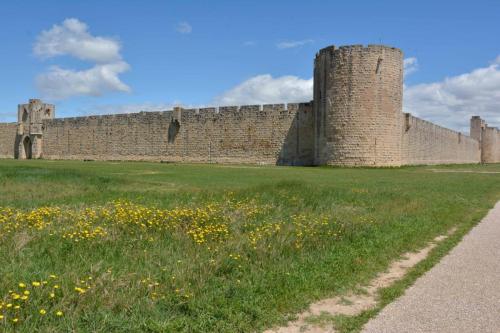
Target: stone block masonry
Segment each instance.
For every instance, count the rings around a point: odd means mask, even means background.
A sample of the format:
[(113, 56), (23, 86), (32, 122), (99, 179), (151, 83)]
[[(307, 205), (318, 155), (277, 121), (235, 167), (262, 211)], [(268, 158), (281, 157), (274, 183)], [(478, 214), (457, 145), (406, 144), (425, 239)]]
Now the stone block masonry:
[(403, 73), (403, 55), (400, 49), (378, 45), (365, 46), (355, 45), (336, 48), (331, 46), (319, 51), (315, 60), (314, 91), (314, 104), (317, 117), (317, 139), (316, 164), (352, 166), (400, 166), (402, 101)]
[(234, 106), (197, 109), (174, 108), (170, 111), (150, 112), (55, 119), (55, 106), (34, 99), (18, 106), (18, 124), (0, 124), (0, 158), (29, 158), (95, 160), (131, 160), (208, 163), (232, 163), (298, 165), (381, 166), (395, 166), (419, 164), (486, 163), (500, 162), (500, 130), (487, 126), (485, 121), (476, 116), (472, 118), (470, 136), (436, 125), (402, 112), (403, 84), (403, 52), (397, 48), (380, 45), (355, 45), (339, 47), (329, 46), (319, 51), (314, 60), (314, 86), (313, 101), (306, 103)]
[(139, 160), (180, 162), (278, 164), (289, 165), (311, 165), (313, 156), (312, 108), (310, 103), (295, 104), (255, 105), (197, 109), (187, 109), (159, 112), (151, 112), (45, 120), (43, 124), (45, 128), (43, 158), (50, 159), (111, 160)]
[(479, 141), (461, 133), (439, 126), (406, 113), (403, 119), (403, 125), (402, 148), (401, 152), (402, 164), (408, 165), (431, 164), (479, 163), (481, 160), (481, 151)]
[(16, 123), (0, 123), (0, 158), (14, 158), (15, 156), (16, 143), (17, 125)]

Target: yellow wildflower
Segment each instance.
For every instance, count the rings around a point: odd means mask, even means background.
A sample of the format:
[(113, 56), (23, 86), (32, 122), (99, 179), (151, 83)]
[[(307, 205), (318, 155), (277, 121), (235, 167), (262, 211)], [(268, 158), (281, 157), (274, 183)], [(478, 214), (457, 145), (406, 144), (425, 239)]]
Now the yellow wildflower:
[(39, 313), (42, 315), (45, 315), (46, 314), (46, 310), (44, 309), (40, 309)]

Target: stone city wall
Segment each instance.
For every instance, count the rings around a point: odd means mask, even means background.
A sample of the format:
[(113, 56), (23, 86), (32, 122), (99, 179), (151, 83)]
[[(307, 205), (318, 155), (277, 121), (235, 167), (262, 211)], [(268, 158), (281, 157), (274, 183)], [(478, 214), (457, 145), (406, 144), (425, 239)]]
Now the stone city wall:
[(347, 166), (401, 166), (401, 138), (400, 134), (402, 111), (403, 63), (403, 53), (400, 49), (379, 45), (355, 45), (337, 48), (333, 46), (320, 50), (315, 59), (314, 86), (315, 111), (317, 115), (317, 143), (316, 160), (317, 164), (323, 164)]
[(217, 163), (245, 163), (299, 165), (312, 165), (314, 147), (312, 106), (308, 103), (295, 104), (254, 105), (238, 107), (234, 106), (215, 108), (191, 109), (157, 112), (147, 112), (44, 120), (43, 149), (43, 159), (113, 160), (138, 160)]
[(500, 130), (494, 127), (485, 126), (482, 133), (482, 161), (485, 163), (496, 163), (500, 162)]
[(17, 143), (16, 139), (17, 129), (17, 123), (0, 123), (0, 158), (15, 158), (15, 148)]
[(432, 164), (481, 163), (481, 151), (478, 141), (461, 133), (442, 127), (418, 118), (406, 113), (403, 118), (402, 152), (401, 150), (402, 163), (407, 165)]

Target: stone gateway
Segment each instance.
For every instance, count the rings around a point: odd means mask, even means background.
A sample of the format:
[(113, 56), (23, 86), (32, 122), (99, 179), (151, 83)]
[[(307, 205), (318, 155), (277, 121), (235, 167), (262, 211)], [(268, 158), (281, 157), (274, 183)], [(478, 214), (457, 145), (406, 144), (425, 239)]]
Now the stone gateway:
[(303, 103), (233, 106), (196, 109), (175, 108), (171, 111), (147, 112), (68, 118), (55, 118), (55, 106), (35, 99), (18, 106), (18, 123), (0, 123), (0, 158), (28, 158), (95, 160), (132, 160), (211, 163), (237, 163), (297, 165), (380, 166), (395, 166), (425, 164), (490, 163), (500, 162), (500, 130), (490, 127), (478, 115), (471, 118), (470, 137), (402, 112), (403, 94), (403, 55), (400, 49), (381, 45), (354, 45), (337, 48), (332, 46), (319, 50), (314, 62), (314, 86), (313, 101)]

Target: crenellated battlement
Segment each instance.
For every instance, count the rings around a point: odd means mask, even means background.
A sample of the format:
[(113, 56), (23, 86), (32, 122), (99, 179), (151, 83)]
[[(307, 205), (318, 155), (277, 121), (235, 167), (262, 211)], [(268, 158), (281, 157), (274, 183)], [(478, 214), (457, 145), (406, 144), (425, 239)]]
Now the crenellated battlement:
[[(298, 111), (307, 112), (312, 112), (312, 102), (305, 102), (303, 103), (290, 103), (272, 104), (250, 105), (226, 106), (195, 108), (184, 108), (180, 107), (180, 113), (185, 116), (191, 117), (196, 116), (216, 118), (235, 115), (249, 115), (258, 116), (271, 112), (283, 115), (292, 114)], [(133, 118), (143, 116), (156, 116), (172, 114), (175, 110), (166, 110), (162, 111), (141, 111), (133, 113), (120, 113), (104, 115), (90, 115), (84, 116), (44, 119), (44, 121), (56, 122), (73, 121), (79, 121), (96, 120), (100, 118), (110, 118), (114, 119), (123, 118)]]
[(362, 45), (328, 46), (318, 51), (314, 60), (314, 82), (313, 101), (304, 103), (219, 106), (192, 108), (175, 107), (168, 110), (62, 118), (55, 118), (55, 107), (35, 98), (18, 106), (18, 124), (0, 124), (0, 157), (95, 160), (136, 160), (217, 163), (246, 163), (290, 165), (394, 166), (421, 164), (500, 162), (500, 131), (488, 125), (478, 116), (472, 117), (470, 137), (402, 112), (403, 84), (403, 52), (394, 46)]

